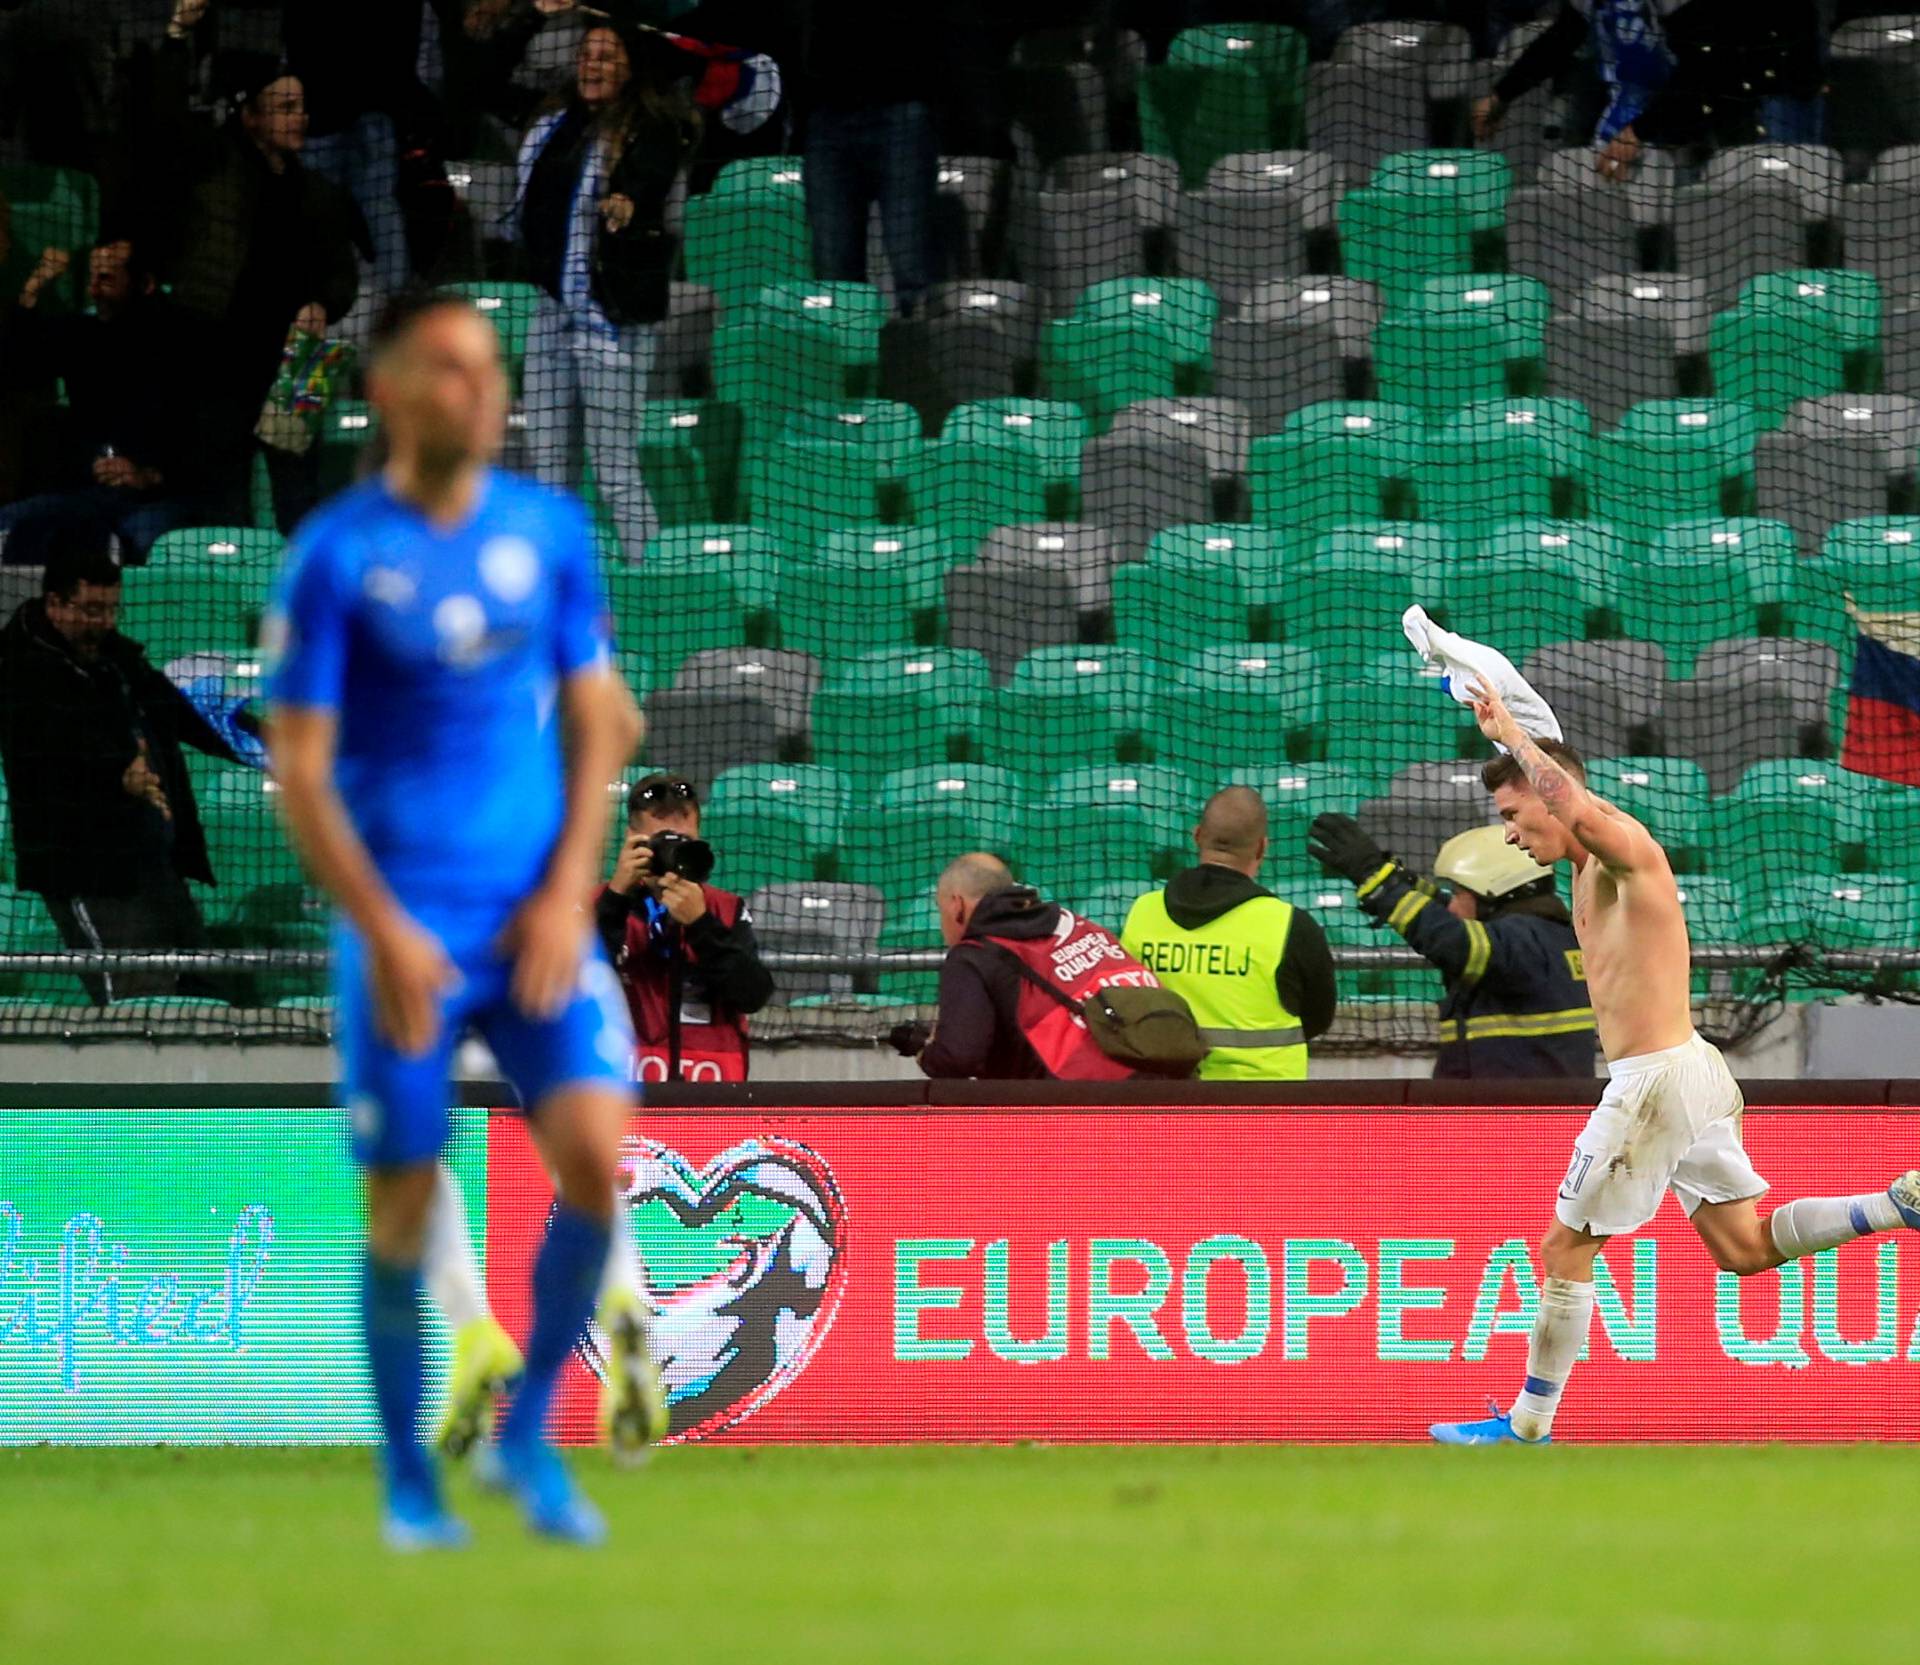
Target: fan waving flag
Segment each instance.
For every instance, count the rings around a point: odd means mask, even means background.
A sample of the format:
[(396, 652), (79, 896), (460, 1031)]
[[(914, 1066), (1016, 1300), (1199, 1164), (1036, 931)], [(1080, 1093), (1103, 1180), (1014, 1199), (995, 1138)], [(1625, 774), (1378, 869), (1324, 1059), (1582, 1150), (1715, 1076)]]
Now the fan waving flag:
[(1858, 633), (1842, 762), (1848, 770), (1920, 787), (1920, 611), (1864, 612), (1848, 596), (1847, 607)]

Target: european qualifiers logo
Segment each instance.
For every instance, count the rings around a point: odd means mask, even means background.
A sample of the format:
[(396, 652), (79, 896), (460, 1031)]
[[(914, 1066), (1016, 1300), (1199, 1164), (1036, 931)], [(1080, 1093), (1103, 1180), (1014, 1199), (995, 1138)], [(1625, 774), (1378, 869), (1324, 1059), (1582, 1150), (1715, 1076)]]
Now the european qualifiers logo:
[[(651, 1139), (631, 1137), (622, 1145), (621, 1189), (644, 1265), (652, 1314), (651, 1333), (668, 1392), (671, 1440), (698, 1439), (733, 1427), (757, 1411), (800, 1373), (825, 1341), (840, 1303), (845, 1282), (847, 1209), (830, 1169), (818, 1153), (797, 1142), (776, 1138), (746, 1139), (698, 1169), (678, 1151)], [(604, 1376), (604, 1336), (596, 1324), (580, 1345), (581, 1356), (596, 1376)]]
[(245, 1347), (247, 1310), (266, 1275), (276, 1231), (272, 1211), (261, 1205), (242, 1206), (230, 1231), (222, 1263), (201, 1250), (193, 1255), (193, 1269), (137, 1267), (126, 1243), (113, 1240), (102, 1217), (83, 1210), (66, 1218), (52, 1254), (29, 1253), (26, 1221), (15, 1205), (0, 1199), (0, 1364), (11, 1349), (52, 1353), (62, 1389), (73, 1392), (83, 1386), (84, 1368), (101, 1363), (100, 1344), (149, 1349), (203, 1342), (238, 1353)]

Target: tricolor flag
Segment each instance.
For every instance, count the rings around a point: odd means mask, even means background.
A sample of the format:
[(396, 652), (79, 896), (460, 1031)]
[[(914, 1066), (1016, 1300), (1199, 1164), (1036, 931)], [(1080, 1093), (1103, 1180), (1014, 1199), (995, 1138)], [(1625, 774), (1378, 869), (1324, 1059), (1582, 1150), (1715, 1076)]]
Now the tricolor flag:
[(1851, 682), (1842, 765), (1849, 770), (1920, 787), (1920, 610), (1867, 612), (1858, 608), (1849, 594), (1846, 608), (1857, 629), (1857, 647)]

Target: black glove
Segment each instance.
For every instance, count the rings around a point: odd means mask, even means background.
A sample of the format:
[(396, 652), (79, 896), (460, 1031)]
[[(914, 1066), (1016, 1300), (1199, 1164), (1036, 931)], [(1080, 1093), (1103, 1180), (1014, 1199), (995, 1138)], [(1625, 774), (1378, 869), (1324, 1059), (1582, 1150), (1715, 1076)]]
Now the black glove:
[(916, 1058), (931, 1040), (932, 1028), (929, 1023), (919, 1020), (911, 1020), (893, 1026), (888, 1033), (889, 1044), (903, 1057)]
[(1336, 813), (1322, 813), (1311, 822), (1307, 841), (1309, 854), (1329, 869), (1359, 885), (1392, 860), (1352, 817)]

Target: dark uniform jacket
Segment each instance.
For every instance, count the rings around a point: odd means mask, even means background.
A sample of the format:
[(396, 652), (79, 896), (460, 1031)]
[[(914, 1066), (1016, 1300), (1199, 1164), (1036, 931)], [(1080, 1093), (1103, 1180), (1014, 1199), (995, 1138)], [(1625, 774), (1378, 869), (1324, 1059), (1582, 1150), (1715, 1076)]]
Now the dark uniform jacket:
[(1590, 1077), (1594, 1067), (1595, 1029), (1580, 951), (1570, 918), (1556, 897), (1518, 901), (1484, 920), (1462, 920), (1449, 913), (1431, 889), (1397, 866), (1359, 889), (1361, 907), (1394, 929), (1442, 972), (1446, 988), (1439, 1006), (1440, 1048), (1434, 1071), (1435, 1078)]
[[(115, 632), (107, 636), (96, 661), (80, 661), (48, 620), (43, 598), (24, 602), (0, 633), (0, 756), (8, 783), (18, 887), (54, 897), (133, 895), (143, 873), (168, 871), (208, 884), (214, 881), (181, 744), (230, 762), (241, 761), (182, 692), (147, 660), (141, 646)], [(121, 780), (143, 742), (170, 805), (171, 819), (125, 791)]]

